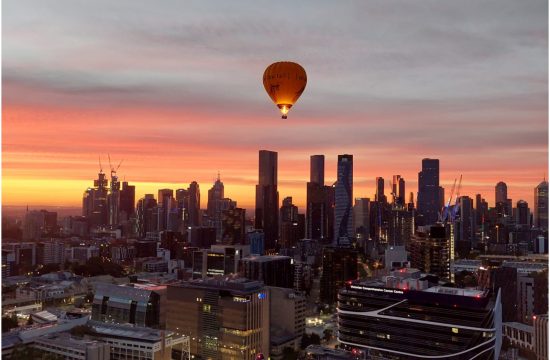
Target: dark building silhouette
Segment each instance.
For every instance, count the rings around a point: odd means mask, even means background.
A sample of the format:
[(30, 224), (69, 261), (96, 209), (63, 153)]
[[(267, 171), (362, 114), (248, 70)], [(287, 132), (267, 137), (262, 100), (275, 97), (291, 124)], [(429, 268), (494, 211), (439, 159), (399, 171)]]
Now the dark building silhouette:
[(307, 183), (307, 192), (305, 222), (305, 238), (320, 240), (321, 243), (331, 243), (333, 237), (334, 209), (334, 187), (324, 185), (324, 155), (312, 155), (310, 159), (310, 182)]
[(540, 229), (544, 230), (548, 230), (548, 210), (549, 212), (548, 203), (548, 182), (545, 180), (534, 189), (534, 226)]
[(439, 276), (442, 279), (450, 279), (450, 246), (445, 227), (439, 225), (435, 225), (430, 227), (429, 233), (418, 232), (412, 236), (409, 247), (411, 262), (411, 267), (421, 270), (423, 272)]
[(201, 224), (200, 219), (200, 191), (199, 184), (194, 180), (189, 187), (189, 202), (188, 206), (189, 222), (188, 226), (198, 226)]
[(230, 245), (241, 244), (245, 244), (245, 218), (246, 210), (241, 208), (233, 208), (222, 211), (222, 226), (223, 230), (222, 235), (222, 243)]
[(375, 200), (378, 202), (386, 203), (387, 202), (387, 198), (385, 194), (385, 181), (383, 177), (377, 177), (376, 180), (376, 189)]
[(277, 186), (277, 153), (272, 151), (259, 150), (259, 182), (256, 189), (255, 228), (263, 230), (264, 236), (264, 242), (266, 251), (271, 251), (277, 247), (278, 231), (279, 231), (278, 222), (278, 214), (279, 206)]
[(131, 218), (135, 213), (135, 185), (129, 185), (127, 181), (122, 183), (122, 188), (120, 192), (120, 216), (121, 220), (127, 220)]
[(142, 238), (146, 236), (147, 232), (157, 231), (157, 219), (154, 214), (157, 209), (157, 202), (155, 199), (153, 194), (145, 194), (144, 198), (140, 199), (138, 202), (136, 210), (137, 226), (137, 230), (138, 236)]
[(325, 159), (324, 155), (312, 155), (310, 158), (310, 182), (315, 183), (323, 186), (325, 181), (324, 178), (325, 171), (324, 167), (324, 163)]
[(417, 213), (419, 217), (418, 225), (430, 225), (435, 223), (438, 219), (438, 213), (440, 209), (439, 188), (439, 159), (432, 159), (426, 158), (422, 160), (422, 169), (418, 175)]
[(338, 290), (344, 287), (345, 283), (348, 281), (357, 279), (357, 252), (351, 248), (337, 247), (324, 247), (322, 255), (322, 273), (320, 281), (320, 299), (323, 303), (334, 304), (337, 300)]
[(337, 180), (335, 190), (335, 208), (334, 213), (335, 217), (334, 236), (333, 242), (338, 245), (349, 245), (355, 233), (353, 227), (352, 217), (353, 199), (353, 155), (343, 154), (345, 155), (338, 155), (337, 174)]
[(289, 288), (293, 288), (294, 284), (294, 267), (292, 263), (292, 258), (285, 256), (272, 255), (268, 256), (252, 256), (244, 258), (239, 261), (239, 273), (248, 279), (262, 281), (265, 285), (270, 286)]

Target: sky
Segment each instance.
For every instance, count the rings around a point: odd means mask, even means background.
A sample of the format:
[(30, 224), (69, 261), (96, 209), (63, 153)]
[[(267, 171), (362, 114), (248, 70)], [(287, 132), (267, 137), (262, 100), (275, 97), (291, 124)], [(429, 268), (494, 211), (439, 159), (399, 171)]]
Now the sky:
[[(533, 188), (548, 176), (548, 0), (517, 0), (323, 1), (152, 1), (8, 0), (2, 5), (2, 205), (80, 206), (83, 192), (98, 174), (100, 155), (104, 172), (109, 170), (108, 153), (115, 165), (124, 160), (117, 174), (136, 186), (136, 200), (161, 188), (187, 188), (191, 181), (199, 181), (204, 208), (208, 191), (219, 170), (226, 194), (242, 207), (253, 209), (258, 172), (258, 150), (265, 149), (279, 152), (279, 199), (290, 195), (303, 210), (311, 154), (325, 154), (326, 184), (335, 182), (337, 154), (354, 154), (354, 197), (373, 197), (375, 177), (401, 174), (416, 198), (418, 173), (422, 158), (440, 158), (441, 182), (448, 194), (454, 180), (463, 174), (462, 194), (473, 197), (479, 192), (493, 205), (495, 183), (507, 182), (509, 198), (533, 203)], [(267, 65), (280, 60), (297, 61), (307, 70), (307, 88), (284, 121), (262, 87), (262, 75)]]

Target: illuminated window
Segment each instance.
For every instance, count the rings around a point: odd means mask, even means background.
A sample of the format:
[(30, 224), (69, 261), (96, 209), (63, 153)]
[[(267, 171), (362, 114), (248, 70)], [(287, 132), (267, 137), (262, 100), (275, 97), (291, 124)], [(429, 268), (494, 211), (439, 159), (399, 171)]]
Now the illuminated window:
[(210, 313), (211, 311), (211, 305), (207, 304), (203, 304), (203, 312), (205, 312)]

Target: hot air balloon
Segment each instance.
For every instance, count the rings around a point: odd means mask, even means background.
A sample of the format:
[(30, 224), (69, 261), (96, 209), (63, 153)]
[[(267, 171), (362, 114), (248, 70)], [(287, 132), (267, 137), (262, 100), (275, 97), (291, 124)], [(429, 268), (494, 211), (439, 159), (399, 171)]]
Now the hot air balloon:
[(283, 118), (285, 120), (290, 109), (298, 99), (306, 87), (307, 77), (305, 70), (301, 65), (293, 62), (277, 62), (268, 66), (265, 71), (263, 77), (263, 81), (264, 87), (270, 97), (280, 110)]

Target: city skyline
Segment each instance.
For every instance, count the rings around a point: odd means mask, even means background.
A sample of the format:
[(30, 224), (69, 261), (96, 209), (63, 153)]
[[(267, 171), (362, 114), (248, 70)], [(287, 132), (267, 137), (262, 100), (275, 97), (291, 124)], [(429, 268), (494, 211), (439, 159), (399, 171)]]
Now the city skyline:
[[(208, 182), (196, 181), (203, 187), (202, 191), (205, 197), (201, 203), (201, 209), (206, 210), (207, 191), (215, 184), (219, 176), (224, 185), (226, 196), (237, 201), (240, 207), (253, 211), (255, 207), (254, 189), (258, 179), (258, 169), (255, 169), (253, 180), (247, 180), (245, 184), (238, 185), (230, 183), (235, 178), (229, 177), (224, 177), (223, 172), (219, 172)], [(63, 193), (77, 196), (71, 198), (67, 197), (70, 202), (60, 203), (56, 201), (57, 193), (48, 193), (53, 199), (49, 202), (41, 203), (23, 202), (11, 204), (2, 203), (7, 207), (27, 207), (31, 208), (48, 207), (82, 208), (82, 195), (88, 187), (92, 187), (94, 179), (99, 171), (99, 164), (97, 170), (88, 180), (79, 180), (74, 184), (81, 184), (85, 186)], [(370, 198), (372, 202), (375, 198), (378, 177), (384, 178), (384, 187), (387, 198), (391, 203), (392, 175), (380, 176), (370, 178), (354, 175), (353, 184), (354, 198)], [(158, 201), (157, 192), (162, 189), (170, 189), (175, 190), (186, 187), (195, 180), (191, 177), (181, 182), (154, 182), (148, 183), (136, 182), (123, 175), (119, 175), (119, 182), (127, 181), (130, 185), (136, 186), (136, 201), (148, 194), (153, 194)], [(291, 196), (301, 211), (305, 211), (308, 178), (291, 180), (279, 179), (278, 186), (284, 189), (279, 197), (280, 203), (284, 197)], [(491, 207), (495, 207), (495, 187), (501, 182), (479, 186), (473, 186), (463, 179), (461, 195), (473, 197), (477, 194), (481, 194)], [(531, 187), (527, 184), (522, 185), (525, 189), (517, 189), (509, 182), (503, 181), (508, 187), (508, 198), (513, 200), (513, 204), (520, 200), (526, 201), (531, 209), (534, 202), (533, 190), (544, 180), (549, 181), (546, 176)], [(404, 175), (399, 171), (393, 172), (406, 181), (406, 201), (411, 191), (414, 195), (414, 200), (416, 205), (418, 192), (418, 173), (415, 178)], [(336, 158), (334, 168), (326, 166), (331, 162), (326, 160), (325, 167), (325, 185), (330, 186), (336, 182)], [(441, 185), (449, 191), (455, 179), (441, 179)], [(109, 166), (103, 163), (102, 169), (110, 184)], [(243, 190), (244, 199), (234, 192), (237, 188)], [(306, 161), (308, 177), (310, 176), (310, 162), (308, 157)], [(286, 173), (279, 164), (278, 172)], [(420, 158), (419, 165), (419, 172), (422, 168)], [(445, 202), (450, 194), (445, 193)], [(257, 151), (256, 154), (255, 164), (257, 167)], [(361, 168), (358, 163), (354, 166)], [(525, 195), (525, 198), (518, 196)], [(444, 172), (440, 170), (440, 175)], [(291, 193), (288, 189), (293, 189)]]
[[(290, 196), (303, 211), (311, 154), (326, 155), (326, 185), (336, 180), (336, 155), (354, 154), (354, 197), (374, 197), (374, 179), (381, 175), (387, 182), (397, 173), (405, 178), (408, 192), (416, 187), (421, 158), (441, 159), (441, 185), (448, 188), (462, 174), (464, 195), (480, 193), (493, 206), (495, 183), (506, 181), (511, 199), (533, 202), (533, 190), (548, 173), (547, 10), (547, 2), (490, 1), (472, 6), (451, 2), (428, 1), (413, 5), (407, 1), (390, 4), (325, 4), (312, 10), (306, 5), (293, 5), (292, 19), (277, 11), (279, 5), (250, 6), (244, 11), (223, 3), (216, 6), (197, 2), (131, 6), (97, 2), (87, 4), (28, 2), (5, 3), (3, 83), (4, 94), (3, 133), (3, 205), (39, 206), (52, 205), (79, 206), (83, 192), (98, 171), (97, 156), (101, 155), (107, 172), (107, 152), (116, 162), (125, 159), (118, 174), (136, 187), (136, 197), (196, 181), (208, 188), (220, 170), (228, 195), (250, 210), (254, 207), (254, 187), (257, 181), (256, 155), (261, 148), (279, 152), (279, 198)], [(308, 87), (287, 121), (282, 121), (262, 88), (261, 75), (267, 65), (282, 58), (299, 62), (308, 71)]]

